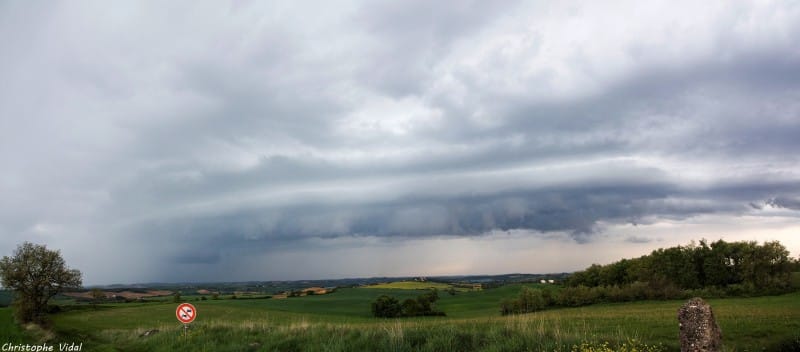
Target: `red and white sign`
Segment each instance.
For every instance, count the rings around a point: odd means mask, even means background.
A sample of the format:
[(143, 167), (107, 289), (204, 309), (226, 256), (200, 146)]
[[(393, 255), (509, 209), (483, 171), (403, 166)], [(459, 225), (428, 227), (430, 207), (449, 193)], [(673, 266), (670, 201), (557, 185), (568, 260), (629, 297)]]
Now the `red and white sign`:
[(176, 311), (176, 315), (178, 320), (183, 323), (186, 324), (190, 323), (195, 320), (197, 313), (195, 307), (191, 304), (187, 303), (183, 303), (178, 306)]

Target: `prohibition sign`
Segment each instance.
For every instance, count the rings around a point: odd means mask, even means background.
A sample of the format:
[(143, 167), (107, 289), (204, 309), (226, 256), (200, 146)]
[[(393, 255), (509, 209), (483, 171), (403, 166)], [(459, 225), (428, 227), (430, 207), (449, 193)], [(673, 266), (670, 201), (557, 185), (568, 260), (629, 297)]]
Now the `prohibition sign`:
[(190, 323), (195, 320), (197, 313), (195, 308), (192, 304), (188, 303), (183, 303), (178, 306), (176, 311), (176, 315), (178, 320), (183, 323), (186, 324)]

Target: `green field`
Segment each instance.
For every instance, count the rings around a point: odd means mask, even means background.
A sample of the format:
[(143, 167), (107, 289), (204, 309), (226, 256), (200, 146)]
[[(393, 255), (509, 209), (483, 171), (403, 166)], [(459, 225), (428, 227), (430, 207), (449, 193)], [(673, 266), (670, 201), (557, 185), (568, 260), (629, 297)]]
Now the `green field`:
[[(436, 307), (449, 316), (390, 319), (371, 318), (369, 302), (386, 293), (400, 299), (415, 297), (426, 291), (409, 289), (363, 288), (342, 288), (332, 294), (284, 299), (222, 300), (194, 301), (199, 314), (187, 337), (182, 337), (182, 325), (175, 319), (173, 303), (138, 303), (103, 305), (96, 310), (87, 306), (53, 315), (54, 342), (84, 342), (84, 350), (119, 350), (142, 351), (156, 350), (215, 351), (351, 351), (355, 350), (428, 351), (478, 350), (493, 351), (538, 350), (569, 350), (585, 342), (600, 344), (608, 342), (613, 346), (635, 340), (638, 347), (659, 345), (663, 350), (678, 350), (678, 334), (676, 313), (683, 301), (651, 301), (556, 309), (516, 316), (501, 317), (497, 306), (501, 299), (516, 296), (522, 285), (510, 285), (495, 289), (441, 295)], [(726, 349), (736, 351), (769, 349), (777, 344), (797, 337), (800, 330), (800, 292), (781, 296), (709, 300), (723, 331)], [(26, 335), (10, 323), (10, 311), (4, 308), (0, 313), (0, 326), (18, 340)], [(158, 328), (158, 334), (140, 338), (143, 331)]]
[(396, 281), (398, 282), (383, 283), (366, 286), (363, 288), (394, 289), (417, 290), (433, 289), (444, 290), (450, 288), (454, 286), (448, 284), (435, 282), (402, 281)]

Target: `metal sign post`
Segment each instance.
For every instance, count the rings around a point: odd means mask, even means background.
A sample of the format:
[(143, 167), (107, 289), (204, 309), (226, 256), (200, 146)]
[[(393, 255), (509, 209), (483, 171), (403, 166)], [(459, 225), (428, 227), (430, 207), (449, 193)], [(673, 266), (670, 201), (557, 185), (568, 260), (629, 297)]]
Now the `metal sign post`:
[(188, 336), (188, 324), (194, 321), (197, 315), (196, 308), (192, 304), (188, 303), (182, 303), (177, 307), (176, 312), (176, 316), (179, 321), (184, 324), (184, 336)]

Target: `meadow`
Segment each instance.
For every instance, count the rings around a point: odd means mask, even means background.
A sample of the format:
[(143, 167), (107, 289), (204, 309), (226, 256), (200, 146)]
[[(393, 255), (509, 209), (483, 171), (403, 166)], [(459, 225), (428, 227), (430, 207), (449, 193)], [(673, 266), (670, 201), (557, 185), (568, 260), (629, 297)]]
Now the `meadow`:
[(382, 283), (366, 286), (363, 288), (394, 289), (419, 290), (430, 289), (434, 289), (442, 290), (451, 288), (452, 286), (446, 283), (432, 282), (404, 281), (398, 281), (394, 282)]
[[(52, 316), (52, 328), (56, 342), (84, 342), (84, 350), (165, 351), (356, 351), (497, 351), (546, 350), (550, 351), (601, 350), (606, 346), (619, 350), (678, 350), (678, 328), (676, 313), (683, 301), (649, 301), (554, 309), (535, 313), (503, 317), (499, 313), (499, 301), (517, 294), (523, 286), (518, 284), (482, 291), (462, 292), (452, 295), (441, 292), (437, 307), (447, 313), (447, 317), (429, 317), (382, 319), (371, 317), (369, 303), (380, 295), (386, 294), (402, 299), (415, 297), (426, 291), (409, 289), (373, 288), (342, 288), (331, 294), (283, 299), (237, 299), (190, 301), (198, 308), (198, 316), (186, 337), (174, 314), (176, 304), (169, 302), (137, 303), (100, 305), (96, 310), (88, 306), (76, 306)], [(800, 292), (779, 296), (718, 299), (709, 300), (723, 331), (725, 348), (730, 351), (779, 350), (800, 337)], [(4, 308), (0, 313), (0, 325), (9, 326), (10, 312)], [(140, 336), (152, 328), (160, 331), (152, 336)], [(16, 330), (17, 338), (28, 333)]]

